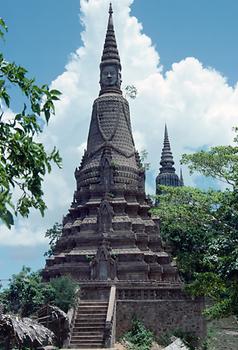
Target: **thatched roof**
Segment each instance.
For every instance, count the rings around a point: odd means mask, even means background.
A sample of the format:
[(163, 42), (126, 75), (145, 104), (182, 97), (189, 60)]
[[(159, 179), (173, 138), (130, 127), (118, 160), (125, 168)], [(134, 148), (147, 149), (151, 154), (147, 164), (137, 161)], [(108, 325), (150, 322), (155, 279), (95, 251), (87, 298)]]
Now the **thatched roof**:
[(67, 320), (68, 318), (67, 314), (62, 310), (56, 306), (50, 305), (44, 305), (44, 306), (37, 310), (37, 311), (33, 316), (33, 317), (39, 320), (41, 317), (48, 316), (50, 320), (62, 319)]
[(0, 339), (8, 338), (12, 344), (15, 344), (19, 346), (23, 344), (30, 345), (44, 345), (53, 344), (54, 338), (54, 334), (50, 330), (33, 320), (29, 318), (21, 318), (17, 316), (8, 314), (3, 314), (0, 318)]

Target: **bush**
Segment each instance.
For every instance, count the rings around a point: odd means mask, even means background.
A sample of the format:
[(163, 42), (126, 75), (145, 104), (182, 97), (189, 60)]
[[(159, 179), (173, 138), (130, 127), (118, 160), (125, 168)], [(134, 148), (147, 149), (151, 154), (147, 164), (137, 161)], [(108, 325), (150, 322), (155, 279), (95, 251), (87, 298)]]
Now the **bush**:
[(48, 302), (54, 305), (59, 307), (62, 310), (66, 312), (73, 306), (74, 306), (76, 299), (76, 291), (78, 287), (77, 283), (72, 277), (68, 276), (64, 276), (57, 278), (53, 279), (48, 283), (52, 290), (52, 299)]
[(149, 350), (151, 347), (152, 343), (154, 339), (154, 335), (150, 330), (146, 329), (142, 322), (138, 320), (134, 320), (132, 324), (132, 329), (123, 335), (122, 340), (126, 341), (132, 344), (132, 349), (139, 350)]

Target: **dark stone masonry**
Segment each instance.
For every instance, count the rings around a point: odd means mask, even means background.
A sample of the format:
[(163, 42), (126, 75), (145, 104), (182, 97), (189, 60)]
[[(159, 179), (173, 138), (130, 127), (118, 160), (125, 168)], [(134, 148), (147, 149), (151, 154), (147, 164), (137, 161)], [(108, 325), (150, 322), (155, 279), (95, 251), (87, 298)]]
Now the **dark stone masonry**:
[(68, 273), (78, 281), (81, 289), (81, 300), (102, 300), (108, 298), (111, 286), (116, 286), (116, 333), (117, 337), (130, 328), (133, 316), (143, 320), (144, 324), (158, 335), (173, 329), (180, 329), (192, 332), (202, 338), (205, 332), (205, 327), (201, 312), (203, 308), (203, 300), (191, 298), (183, 292), (183, 284), (169, 254), (162, 247), (159, 228), (159, 219), (151, 217), (150, 206), (145, 193), (145, 173), (138, 153), (135, 148), (131, 125), (128, 101), (121, 94), (121, 65), (115, 37), (112, 16), (112, 10), (110, 5), (107, 32), (100, 67), (100, 92), (93, 104), (87, 147), (80, 165), (75, 172), (77, 186), (70, 209), (63, 221), (62, 235), (58, 241), (52, 257), (47, 259), (43, 274), (45, 281)]

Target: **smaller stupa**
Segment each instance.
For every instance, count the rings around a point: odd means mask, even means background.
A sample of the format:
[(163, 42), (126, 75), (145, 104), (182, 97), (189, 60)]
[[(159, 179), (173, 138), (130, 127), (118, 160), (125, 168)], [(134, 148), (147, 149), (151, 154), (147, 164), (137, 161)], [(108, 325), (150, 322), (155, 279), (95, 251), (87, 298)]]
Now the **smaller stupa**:
[(174, 186), (172, 187), (184, 186), (183, 176), (182, 174), (182, 170), (180, 170), (180, 177), (176, 174), (175, 170), (173, 157), (170, 145), (170, 141), (169, 141), (167, 125), (165, 123), (164, 140), (163, 147), (162, 151), (160, 164), (161, 166), (158, 176), (156, 178), (156, 194), (158, 195), (160, 191), (160, 187), (161, 185), (166, 186)]

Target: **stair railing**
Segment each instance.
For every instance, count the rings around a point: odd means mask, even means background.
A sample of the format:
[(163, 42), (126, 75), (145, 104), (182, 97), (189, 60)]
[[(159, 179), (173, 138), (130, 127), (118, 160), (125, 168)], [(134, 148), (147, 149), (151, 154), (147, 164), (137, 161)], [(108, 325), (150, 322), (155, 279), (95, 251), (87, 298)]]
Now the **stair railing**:
[(115, 286), (111, 286), (108, 306), (106, 319), (104, 337), (104, 343), (106, 348), (110, 348), (114, 347), (115, 342), (116, 322), (116, 288)]

